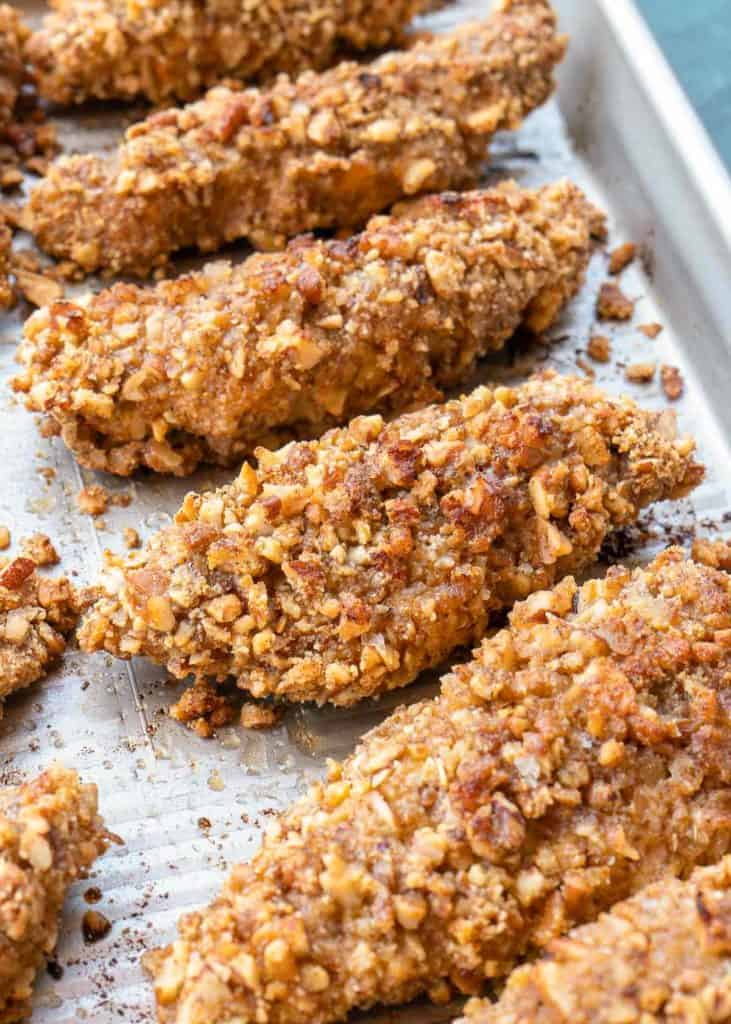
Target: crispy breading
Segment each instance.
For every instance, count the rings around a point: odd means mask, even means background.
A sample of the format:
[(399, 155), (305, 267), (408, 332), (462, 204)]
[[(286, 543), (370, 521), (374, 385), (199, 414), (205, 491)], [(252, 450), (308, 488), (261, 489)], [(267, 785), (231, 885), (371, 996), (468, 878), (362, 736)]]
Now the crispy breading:
[(208, 908), (182, 918), (178, 941), (149, 957), (162, 1024), (324, 1024), (345, 1018), (351, 1009), (404, 1002), (424, 991), (443, 999), (447, 982), (463, 992), (479, 994), (486, 980), (507, 974), (518, 959), (661, 877), (682, 874), (731, 850), (731, 727), (727, 710), (731, 672), (731, 578), (725, 573), (692, 564), (675, 548), (644, 570), (615, 569), (579, 589), (572, 578), (515, 606), (508, 628), (483, 643), (474, 660), (444, 677), (440, 697), (402, 708), (364, 738), (355, 752), (273, 824), (253, 862), (235, 867), (221, 894)]
[(22, 86), (27, 77), (23, 48), (30, 32), (21, 19), (18, 11), (10, 5), (0, 4), (0, 137), (12, 119), (16, 102)]
[(0, 557), (0, 717), (2, 713), (2, 701), (15, 691), (26, 687), (41, 678), (65, 650), (66, 638), (76, 625), (80, 608), (79, 597), (67, 577), (51, 578), (37, 574), (35, 562), (24, 556), (11, 561)]
[(54, 11), (46, 16), (42, 26), (28, 44), (29, 56), (38, 70), (40, 91), (46, 98), (65, 104), (95, 99), (129, 99), (143, 95), (154, 102), (191, 99), (223, 78), (263, 79), (278, 72), (296, 74), (307, 69), (322, 69), (336, 62), (344, 51), (377, 49), (399, 41), (402, 31), (414, 15), (428, 6), (428, 0), (305, 0), (284, 4), (275, 0), (233, 4), (224, 0), (142, 0), (133, 5), (119, 0), (53, 0)]
[(20, 786), (0, 788), (0, 991), (0, 1024), (12, 1024), (28, 1016), (34, 979), (45, 958), (53, 952), (58, 934), (58, 920), (68, 888), (72, 883), (84, 877), (96, 858), (106, 850), (110, 838), (97, 811), (97, 793), (95, 785), (82, 785), (76, 773), (56, 764), (33, 780)]
[(514, 128), (553, 91), (553, 67), (563, 56), (566, 41), (556, 35), (555, 17), (546, 0), (504, 0), (486, 22), (468, 24), (404, 52), (391, 52), (368, 64), (344, 63), (324, 73), (307, 72), (294, 81), (283, 75), (267, 90), (215, 87), (198, 103), (157, 113), (128, 129), (122, 146), (112, 156), (82, 155), (60, 158), (31, 195), (29, 210), (38, 243), (54, 255), (70, 259), (87, 269), (144, 275), (179, 248), (194, 246), (209, 252), (229, 241), (246, 237), (258, 248), (280, 248), (286, 238), (315, 228), (358, 226), (403, 196), (471, 185), (485, 156), (486, 141), (499, 129)]
[(546, 958), (515, 970), (497, 1004), (476, 1000), (470, 1003), (460, 1024), (671, 1024), (719, 1024), (731, 1020), (731, 857), (724, 858), (718, 865), (697, 869), (688, 881), (667, 878), (646, 888), (593, 923), (581, 927), (548, 945)]
[(480, 639), (491, 613), (592, 563), (610, 530), (633, 522), (643, 505), (688, 492), (702, 477), (690, 439), (676, 439), (672, 414), (647, 413), (627, 399), (612, 399), (584, 380), (546, 373), (515, 389), (481, 387), (465, 398), (404, 415), (387, 425), (380, 417), (362, 417), (314, 442), (293, 443), (277, 451), (258, 450), (258, 469), (246, 463), (233, 484), (203, 495), (188, 494), (172, 526), (153, 536), (141, 552), (109, 557), (100, 596), (79, 629), (81, 647), (128, 658), (141, 653), (165, 665), (175, 676), (223, 679), (230, 675), (254, 696), (346, 704), (411, 682), (423, 669), (439, 664), (453, 648)]
[(122, 283), (79, 304), (64, 300), (36, 313), (27, 322), (18, 357), (25, 367), (12, 386), (28, 393), (27, 407), (50, 414), (60, 425), (63, 438), (83, 465), (127, 475), (141, 465), (184, 476), (202, 459), (230, 465), (251, 452), (256, 443), (287, 427), (310, 436), (373, 408), (387, 413), (439, 397), (437, 389), (462, 379), (482, 354), (500, 348), (521, 323), (538, 332), (547, 328), (581, 284), (589, 257), (591, 235), (603, 230), (603, 217), (573, 184), (562, 181), (534, 192), (512, 184), (459, 196), (448, 193), (402, 204), (391, 217), (373, 217), (364, 232), (346, 242), (299, 239), (277, 256), (252, 256), (244, 264), (214, 263), (199, 272), (145, 289)]
[(0, 218), (0, 310), (5, 310), (12, 306), (15, 298), (14, 291), (9, 276), (11, 272), (12, 231), (1, 216)]

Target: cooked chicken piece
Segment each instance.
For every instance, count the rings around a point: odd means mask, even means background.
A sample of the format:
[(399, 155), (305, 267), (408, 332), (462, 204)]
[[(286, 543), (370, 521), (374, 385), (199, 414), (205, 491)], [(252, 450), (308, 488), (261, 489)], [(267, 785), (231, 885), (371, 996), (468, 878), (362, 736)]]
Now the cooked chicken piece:
[(609, 531), (633, 522), (643, 505), (687, 493), (703, 476), (690, 439), (676, 439), (672, 413), (646, 413), (629, 400), (610, 398), (586, 381), (546, 373), (515, 389), (482, 387), (465, 398), (405, 415), (387, 425), (379, 416), (360, 418), (316, 441), (293, 443), (275, 452), (259, 449), (257, 469), (246, 462), (233, 484), (205, 495), (188, 494), (172, 526), (153, 536), (141, 552), (110, 557), (98, 598), (79, 630), (81, 646), (88, 651), (103, 649), (125, 659), (141, 653), (166, 666), (175, 676), (223, 679), (230, 675), (252, 695), (346, 705), (410, 682), (424, 669), (439, 664), (453, 649), (481, 638), (490, 614), (592, 563)]
[(28, 408), (48, 413), (60, 425), (63, 438), (83, 465), (127, 475), (141, 465), (181, 475), (191, 472), (201, 459), (222, 463), (236, 462), (284, 427), (313, 435), (374, 407), (388, 412), (440, 396), (435, 389), (461, 380), (487, 351), (500, 348), (521, 323), (538, 332), (548, 327), (581, 284), (589, 258), (591, 235), (603, 232), (604, 219), (576, 187), (564, 181), (533, 192), (513, 185), (458, 196), (451, 193), (403, 203), (392, 216), (373, 218), (363, 233), (347, 242), (299, 239), (280, 255), (251, 257), (239, 267), (219, 262), (183, 278), (146, 289), (122, 284), (80, 303), (60, 301), (29, 318), (18, 357), (26, 368), (13, 385), (28, 394)]
[(0, 1024), (12, 1024), (29, 1016), (34, 977), (46, 958), (53, 952), (58, 934), (58, 920), (68, 888), (77, 880), (84, 877), (95, 860), (106, 850), (110, 838), (97, 811), (97, 793), (95, 785), (82, 785), (76, 773), (56, 764), (32, 781), (19, 786), (0, 788)]
[(75, 627), (79, 612), (79, 599), (67, 577), (51, 578), (37, 574), (35, 562), (28, 558), (20, 557), (11, 561), (0, 557), (0, 718), (2, 714), (2, 701), (15, 691), (26, 687), (41, 678), (64, 651), (66, 644), (65, 638)]
[(424, 991), (441, 1000), (450, 988), (478, 995), (487, 979), (503, 976), (523, 957), (662, 876), (686, 874), (695, 864), (717, 859), (731, 849), (731, 727), (731, 576), (687, 561), (675, 548), (641, 571), (616, 568), (579, 588), (571, 577), (551, 591), (535, 594), (513, 610), (510, 626), (484, 642), (473, 660), (444, 678), (440, 697), (402, 708), (364, 738), (355, 753), (273, 824), (252, 863), (236, 866), (221, 894), (207, 909), (183, 917), (177, 941), (149, 957), (162, 1024), (329, 1024), (357, 1008), (406, 1002)]
[(131, 127), (118, 151), (111, 156), (83, 155), (60, 158), (32, 193), (29, 210), (40, 246), (85, 268), (144, 275), (178, 249), (193, 246), (209, 252), (229, 241), (246, 237), (257, 247), (279, 248), (287, 237), (316, 228), (357, 226), (401, 197), (423, 192), (465, 187), (474, 182), (486, 152), (486, 143), (496, 130), (517, 127), (524, 116), (545, 100), (553, 89), (552, 70), (565, 51), (565, 39), (556, 35), (555, 16), (546, 0), (502, 0), (492, 17), (400, 52), (389, 53), (368, 64), (344, 63), (324, 73), (307, 72), (294, 81), (282, 75), (269, 89), (238, 91), (221, 85), (190, 106), (162, 111)]
[(24, 46), (30, 33), (20, 18), (19, 12), (10, 5), (0, 4), (0, 138), (12, 119), (16, 102), (22, 86), (28, 77), (23, 52)]
[(154, 102), (191, 99), (224, 77), (262, 79), (280, 72), (296, 74), (307, 69), (322, 69), (336, 62), (345, 51), (377, 49), (397, 42), (412, 17), (429, 6), (429, 0), (300, 0), (296, 4), (267, 0), (250, 3), (231, 3), (226, 0), (140, 0), (133, 5), (119, 0), (53, 0), (53, 12), (47, 15), (40, 30), (31, 38), (27, 51), (38, 71), (41, 93), (47, 98), (66, 105), (92, 99), (128, 99), (143, 96)]
[(473, 1000), (460, 1024), (636, 1024), (722, 1024), (731, 1020), (731, 857), (726, 857), (716, 866), (697, 869), (688, 881), (665, 879), (651, 885), (592, 924), (586, 925), (549, 944), (546, 958), (515, 970), (498, 1004)]

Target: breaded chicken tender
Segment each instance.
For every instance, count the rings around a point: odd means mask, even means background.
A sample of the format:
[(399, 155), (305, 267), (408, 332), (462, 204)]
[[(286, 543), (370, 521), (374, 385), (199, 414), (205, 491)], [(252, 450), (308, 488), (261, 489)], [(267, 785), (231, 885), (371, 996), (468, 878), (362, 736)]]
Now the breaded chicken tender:
[(15, 691), (25, 688), (42, 677), (65, 650), (66, 638), (76, 625), (80, 608), (79, 597), (67, 577), (51, 578), (37, 574), (35, 563), (30, 558), (20, 557), (10, 561), (0, 558), (0, 718), (2, 714), (2, 701)]
[(725, 857), (718, 865), (697, 869), (688, 881), (667, 878), (648, 887), (607, 914), (549, 944), (546, 958), (514, 971), (498, 1004), (477, 1000), (470, 1003), (460, 1024), (615, 1024), (622, 1022), (644, 1024), (722, 1024), (731, 1020), (731, 857)]
[(619, 567), (579, 588), (572, 578), (515, 606), (509, 627), (483, 643), (474, 660), (444, 677), (440, 697), (402, 708), (364, 738), (355, 752), (273, 824), (253, 862), (235, 867), (221, 894), (208, 908), (182, 918), (178, 940), (149, 959), (162, 1024), (326, 1024), (344, 1019), (355, 1008), (402, 1003), (424, 992), (442, 1000), (451, 987), (479, 995), (486, 980), (507, 974), (521, 958), (661, 877), (686, 874), (695, 864), (717, 860), (731, 848), (731, 576), (687, 561), (677, 548), (635, 573)]
[(400, 52), (391, 52), (368, 64), (344, 63), (324, 73), (307, 72), (295, 80), (282, 76), (270, 88), (238, 91), (220, 85), (191, 106), (158, 112), (127, 130), (124, 142), (112, 156), (80, 155), (60, 158), (32, 194), (28, 210), (39, 245), (55, 256), (71, 259), (85, 269), (144, 275), (182, 247), (211, 251), (235, 239), (248, 238), (257, 248), (278, 248), (288, 237), (317, 228), (358, 226), (402, 197), (472, 185), (486, 153), (486, 142), (498, 129), (517, 128), (524, 116), (547, 99), (553, 88), (553, 69), (565, 52), (565, 40), (556, 34), (555, 16), (546, 0), (502, 0), (492, 17)]
[(13, 1024), (28, 1017), (34, 979), (45, 958), (53, 952), (58, 934), (58, 920), (68, 888), (87, 873), (92, 864), (106, 849), (110, 838), (97, 811), (97, 793), (95, 785), (82, 785), (76, 773), (56, 765), (26, 784), (0, 789), (0, 1024)]
[(215, 263), (199, 272), (145, 289), (122, 283), (82, 302), (58, 301), (28, 319), (18, 357), (26, 367), (13, 386), (28, 393), (27, 407), (49, 414), (61, 428), (63, 438), (83, 465), (126, 475), (142, 465), (161, 472), (187, 474), (202, 460), (230, 464), (251, 453), (256, 443), (285, 428), (312, 435), (373, 408), (389, 412), (440, 396), (436, 389), (460, 381), (486, 352), (500, 348), (521, 323), (538, 333), (548, 327), (581, 284), (590, 254), (591, 235), (603, 232), (604, 219), (575, 186), (564, 181), (533, 192), (511, 183), (483, 192), (438, 195), (402, 204), (390, 217), (374, 217), (363, 233), (346, 242), (299, 239), (281, 254), (251, 256), (244, 264)]
[(29, 56), (38, 70), (40, 90), (45, 97), (61, 104), (79, 103), (89, 99), (128, 99), (143, 96), (154, 102), (189, 100), (224, 77), (265, 78), (279, 72), (295, 74), (307, 69), (322, 69), (334, 63), (344, 51), (376, 49), (398, 41), (402, 30), (416, 13), (428, 8), (429, 0), (301, 0), (295, 4), (272, 0), (249, 3), (226, 0), (145, 0), (132, 4), (119, 0), (53, 0), (53, 9), (28, 45)]
[(546, 373), (514, 389), (481, 387), (465, 398), (404, 415), (387, 425), (379, 416), (360, 418), (316, 441), (293, 443), (275, 452), (259, 449), (257, 469), (246, 462), (234, 483), (212, 493), (187, 495), (173, 525), (153, 536), (142, 551), (110, 558), (96, 600), (78, 633), (84, 650), (105, 650), (124, 659), (143, 654), (166, 666), (175, 676), (222, 680), (229, 676), (252, 695), (346, 705), (411, 682), (422, 670), (439, 664), (454, 648), (480, 639), (491, 614), (593, 562), (610, 530), (634, 522), (642, 506), (687, 493), (702, 477), (691, 439), (676, 439), (673, 417), (645, 412), (627, 399), (610, 398), (585, 380)]

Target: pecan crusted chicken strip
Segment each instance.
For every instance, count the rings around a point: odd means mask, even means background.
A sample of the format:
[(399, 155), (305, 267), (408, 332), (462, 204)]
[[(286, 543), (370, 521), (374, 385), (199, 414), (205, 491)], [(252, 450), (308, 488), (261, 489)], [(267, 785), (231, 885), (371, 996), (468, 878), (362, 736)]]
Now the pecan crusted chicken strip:
[(552, 69), (564, 54), (565, 42), (555, 32), (555, 18), (546, 0), (504, 0), (490, 20), (468, 25), (405, 52), (392, 52), (368, 64), (344, 63), (322, 74), (307, 72), (295, 81), (282, 75), (270, 89), (237, 91), (221, 86), (186, 108), (165, 110), (130, 128), (120, 149), (110, 157), (87, 155), (60, 158), (32, 194), (30, 211), (37, 240), (49, 253), (71, 259), (84, 268), (143, 275), (179, 248), (194, 246), (208, 252), (231, 240), (247, 237), (258, 247), (280, 247), (285, 238), (314, 228), (357, 225), (403, 196), (473, 184), (488, 140), (499, 129), (517, 127), (523, 117), (546, 99), (553, 88)]
[(671, 1024), (727, 1024), (731, 1019), (731, 857), (726, 857), (716, 866), (697, 869), (687, 882), (669, 878), (651, 885), (592, 924), (586, 925), (549, 945), (547, 958), (514, 971), (498, 1004), (473, 1000), (460, 1024)]
[(79, 630), (85, 650), (103, 649), (126, 659), (141, 653), (163, 664), (176, 676), (229, 677), (255, 695), (346, 704), (411, 682), (421, 670), (436, 665), (453, 649), (481, 637), (490, 613), (591, 564), (610, 529), (634, 522), (641, 506), (688, 492), (702, 477), (690, 439), (674, 439), (674, 421), (644, 412), (627, 399), (611, 399), (584, 380), (547, 373), (514, 390), (480, 388), (465, 398), (406, 415), (386, 425), (380, 417), (364, 417), (313, 442), (293, 443), (275, 452), (258, 450), (258, 470), (247, 463), (234, 483), (210, 494), (188, 494), (173, 526), (154, 536), (142, 552), (110, 559), (100, 596)]
[(731, 724), (728, 713), (731, 679), (731, 576), (688, 562), (676, 548), (634, 574), (619, 567), (579, 589), (572, 578), (515, 606), (509, 627), (483, 643), (474, 660), (444, 678), (440, 697), (401, 709), (368, 735), (343, 765), (331, 765), (327, 781), (314, 786), (268, 833), (252, 863), (237, 866), (212, 906), (182, 919), (178, 941), (149, 958), (163, 1024), (323, 1024), (343, 1019), (351, 1009), (406, 1001), (425, 991), (438, 1000), (448, 995), (447, 982), (464, 992), (479, 993), (485, 980), (506, 974), (520, 957), (662, 876), (686, 873), (696, 863), (718, 859), (731, 847)]
[(270, 0), (248, 3), (225, 0), (144, 0), (133, 5), (120, 0), (53, 0), (53, 9), (28, 45), (29, 56), (38, 71), (40, 90), (46, 98), (65, 104), (97, 99), (128, 99), (142, 95), (157, 103), (171, 99), (188, 100), (224, 77), (262, 78), (280, 71), (295, 74), (309, 68), (321, 69), (333, 64), (344, 49), (376, 49), (394, 42), (414, 15), (429, 6), (428, 0), (304, 0), (292, 4)]
[(432, 196), (402, 204), (394, 216), (373, 218), (363, 233), (346, 243), (298, 239), (282, 254), (250, 257), (244, 264), (216, 263), (197, 273), (144, 290), (124, 283), (78, 304), (63, 300), (36, 313), (27, 323), (19, 358), (27, 368), (13, 386), (28, 393), (28, 407), (49, 413), (61, 427), (63, 438), (83, 465), (127, 475), (140, 465), (183, 476), (200, 461), (237, 462), (276, 429), (289, 426), (313, 434), (375, 407), (390, 411), (438, 397), (434, 388), (457, 382), (485, 352), (500, 348), (521, 322), (537, 332), (547, 328), (582, 282), (590, 251), (590, 236), (603, 230), (603, 218), (574, 186), (565, 181), (536, 191), (520, 190), (513, 182), (485, 192)]
[(26, 687), (43, 676), (51, 665), (64, 651), (66, 644), (65, 637), (75, 628), (80, 608), (76, 592), (66, 577), (52, 578), (38, 575), (34, 561), (20, 556), (12, 561), (0, 560), (0, 717), (2, 713), (2, 701), (15, 691)]
[(58, 920), (67, 890), (72, 883), (84, 877), (96, 858), (106, 850), (110, 838), (97, 811), (97, 793), (95, 785), (82, 785), (76, 773), (59, 766), (53, 766), (34, 780), (20, 786), (0, 788), (0, 1024), (12, 1024), (28, 1016), (34, 978), (44, 959), (54, 951), (58, 933)]

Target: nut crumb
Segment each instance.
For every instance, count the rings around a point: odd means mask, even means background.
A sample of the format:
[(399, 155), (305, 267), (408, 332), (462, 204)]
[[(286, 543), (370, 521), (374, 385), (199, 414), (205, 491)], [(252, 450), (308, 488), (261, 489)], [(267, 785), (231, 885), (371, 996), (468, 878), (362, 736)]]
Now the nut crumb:
[(636, 254), (636, 245), (630, 241), (612, 250), (614, 251), (610, 254), (609, 269), (610, 274), (615, 275), (619, 274), (634, 261)]
[(630, 320), (634, 312), (635, 302), (627, 297), (617, 285), (611, 282), (607, 282), (602, 285), (596, 306), (597, 314), (600, 320), (610, 320), (625, 321)]
[(577, 366), (584, 372), (586, 376), (592, 379), (596, 376), (596, 372), (589, 362), (585, 359), (583, 355), (579, 355), (576, 359)]
[(6, 550), (10, 545), (11, 541), (11, 537), (10, 530), (5, 526), (0, 526), (0, 550)]
[(587, 347), (587, 352), (591, 359), (597, 362), (606, 363), (610, 361), (612, 352), (610, 338), (600, 335), (595, 335), (590, 338)]
[(81, 489), (76, 497), (76, 504), (80, 512), (93, 516), (98, 516), (103, 514), (107, 509), (109, 501), (109, 495), (105, 488), (98, 484), (92, 484)]
[(273, 727), (278, 724), (281, 719), (283, 713), (281, 708), (269, 705), (264, 705), (251, 702), (245, 702), (241, 708), (240, 723), (244, 728), (253, 729), (268, 729)]
[(60, 560), (59, 556), (51, 540), (47, 535), (40, 533), (36, 533), (21, 540), (21, 553), (23, 557), (30, 559), (39, 567), (58, 564)]
[(141, 547), (141, 539), (137, 530), (131, 527), (126, 527), (123, 532), (124, 543), (128, 549), (136, 549)]
[(132, 497), (128, 492), (110, 493), (106, 488), (99, 484), (94, 484), (83, 487), (76, 497), (77, 508), (83, 513), (95, 516), (99, 516), (106, 512), (109, 506), (127, 507), (131, 504)]
[(104, 915), (97, 911), (89, 910), (85, 912), (82, 921), (82, 931), (85, 943), (95, 943), (101, 940), (107, 936), (111, 930), (111, 923)]
[(639, 325), (638, 330), (650, 339), (655, 339), (664, 329), (662, 324), (656, 322)]
[(653, 362), (634, 363), (627, 367), (625, 374), (627, 380), (634, 383), (647, 383), (651, 382), (655, 374), (656, 364)]
[(671, 401), (678, 400), (682, 395), (684, 391), (684, 380), (678, 368), (670, 365), (662, 365), (660, 369), (660, 375), (661, 383), (665, 396)]
[(169, 710), (170, 717), (184, 724), (202, 738), (210, 738), (215, 735), (215, 730), (232, 722), (235, 717), (235, 709), (230, 699), (220, 693), (215, 685), (207, 683), (198, 683), (188, 688), (181, 697)]

